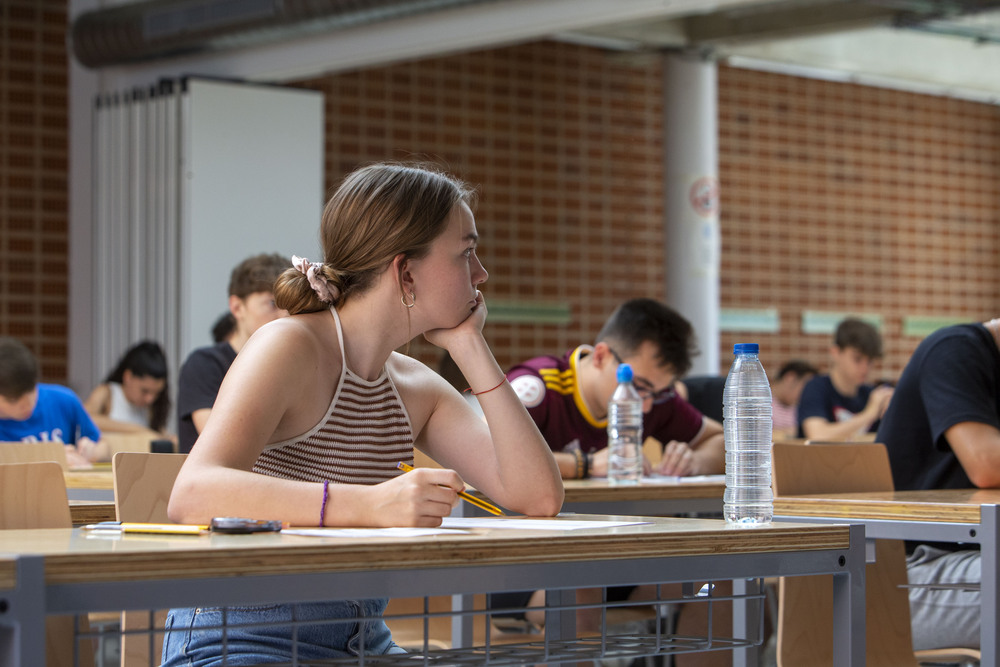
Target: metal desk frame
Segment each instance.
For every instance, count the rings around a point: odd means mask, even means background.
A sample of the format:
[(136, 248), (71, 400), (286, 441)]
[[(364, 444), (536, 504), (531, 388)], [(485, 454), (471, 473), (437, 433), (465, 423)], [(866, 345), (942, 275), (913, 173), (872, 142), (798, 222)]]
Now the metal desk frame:
[(896, 520), (855, 518), (784, 515), (774, 517), (775, 521), (805, 521), (819, 523), (850, 523), (864, 526), (867, 540), (882, 539), (897, 539), (926, 542), (943, 542), (979, 544), (981, 553), (982, 567), (980, 594), (981, 600), (980, 635), (981, 663), (982, 667), (1000, 667), (1000, 634), (996, 625), (1000, 619), (1000, 598), (998, 594), (1000, 539), (1000, 506), (993, 504), (981, 504), (979, 523), (944, 522), (907, 519)]
[[(331, 572), (212, 576), (178, 573), (168, 579), (46, 584), (44, 555), (0, 556), (17, 562), (16, 586), (11, 590), (0, 590), (0, 638), (8, 637), (9, 652), (0, 655), (0, 667), (45, 664), (45, 615), (215, 604), (226, 605), (328, 600), (334, 590), (340, 598), (399, 596), (404, 597), (545, 588), (562, 597), (581, 587), (734, 579), (748, 580), (751, 590), (759, 577), (834, 574), (834, 666), (849, 667), (864, 665), (865, 648), (864, 611), (864, 530), (859, 526), (849, 527), (849, 549), (802, 550), (744, 553), (711, 553), (694, 556), (661, 556), (624, 559), (603, 556), (590, 561), (542, 562), (525, 556), (518, 563), (481, 565), (471, 561), (458, 567), (421, 567), (380, 570), (376, 562), (370, 569)], [(573, 612), (567, 613), (554, 625), (553, 640), (575, 630)], [(735, 651), (735, 665), (752, 664), (755, 653), (746, 649)], [(750, 630), (752, 618), (736, 609), (733, 627)]]

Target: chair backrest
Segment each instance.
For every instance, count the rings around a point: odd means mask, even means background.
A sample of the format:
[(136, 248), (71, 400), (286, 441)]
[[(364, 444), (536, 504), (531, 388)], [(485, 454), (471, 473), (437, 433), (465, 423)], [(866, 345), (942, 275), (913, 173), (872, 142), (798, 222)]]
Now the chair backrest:
[(111, 458), (119, 452), (132, 452), (149, 453), (151, 450), (151, 441), (159, 436), (151, 431), (129, 432), (117, 432), (103, 431), (101, 441), (107, 443)]
[(802, 444), (776, 442), (772, 451), (772, 480), (775, 495), (786, 496), (809, 494), (862, 492), (893, 490), (893, 484), (887, 451), (884, 445), (877, 443)]
[[(54, 461), (37, 461), (21, 463), (0, 463), (0, 530), (59, 528), (71, 528), (72, 524), (62, 467)], [(79, 623), (80, 632), (89, 632), (86, 614), (75, 621), (74, 616), (51, 616), (46, 619), (46, 654), (48, 667), (69, 667), (74, 665), (75, 624)], [(92, 667), (94, 656), (93, 640), (81, 640), (77, 657), (78, 665)], [(26, 446), (33, 443), (3, 443), (19, 446)], [(62, 443), (47, 443), (57, 445), (62, 452)]]
[(723, 419), (723, 407), (722, 402), (726, 376), (691, 376), (683, 378), (683, 381), (688, 391), (688, 402), (705, 415), (721, 423)]
[(0, 464), (23, 463), (45, 461), (55, 461), (64, 470), (68, 468), (65, 447), (62, 442), (0, 442)]
[(52, 460), (26, 463), (0, 463), (0, 529), (71, 528), (72, 524), (63, 472), (59, 464)]
[[(186, 458), (186, 454), (168, 454), (133, 452), (117, 452), (112, 459), (112, 468), (114, 480), (116, 514), (119, 521), (139, 522), (168, 523), (167, 508), (171, 492), (178, 473)], [(131, 611), (122, 613), (122, 630), (137, 633), (121, 635), (121, 667), (157, 665), (162, 645), (166, 612), (161, 610), (155, 612), (151, 621), (149, 613), (144, 611)], [(152, 633), (152, 642), (149, 635), (143, 633)]]
[(114, 481), (116, 515), (119, 521), (160, 523), (169, 522), (167, 507), (173, 485), (178, 473), (186, 458), (186, 454), (159, 454), (135, 452), (119, 452), (112, 458), (112, 469)]
[[(773, 450), (773, 488), (776, 496), (846, 492), (891, 491), (893, 486), (885, 445), (874, 443), (817, 444), (813, 445), (775, 443)], [(908, 596), (904, 587), (907, 582), (904, 545), (899, 540), (877, 540), (876, 545), (876, 561), (866, 567), (866, 663), (869, 667), (918, 665), (913, 653)], [(777, 663), (779, 667), (832, 665), (832, 587), (829, 576), (821, 577), (785, 577), (779, 583), (779, 616), (777, 626)]]

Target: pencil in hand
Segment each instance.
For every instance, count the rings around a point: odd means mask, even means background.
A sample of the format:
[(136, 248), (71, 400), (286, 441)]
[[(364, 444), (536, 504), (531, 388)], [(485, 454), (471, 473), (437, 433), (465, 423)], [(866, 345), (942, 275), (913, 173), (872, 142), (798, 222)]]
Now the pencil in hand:
[[(457, 493), (462, 499), (477, 507), (497, 516), (506, 516), (504, 512), (488, 501), (480, 499), (464, 491), (461, 491)], [(414, 467), (409, 465), (404, 462), (398, 462), (397, 468), (406, 472), (414, 471)]]

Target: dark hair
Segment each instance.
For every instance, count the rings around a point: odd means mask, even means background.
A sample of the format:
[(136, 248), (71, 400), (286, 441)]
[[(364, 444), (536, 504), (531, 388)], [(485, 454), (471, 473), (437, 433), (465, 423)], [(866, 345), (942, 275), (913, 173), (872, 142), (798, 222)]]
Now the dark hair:
[(676, 311), (653, 299), (638, 298), (624, 302), (609, 317), (596, 338), (596, 342), (610, 342), (619, 354), (626, 356), (634, 354), (644, 342), (650, 341), (656, 345), (658, 358), (662, 365), (669, 366), (679, 378), (690, 370), (692, 357), (698, 354), (693, 329), (690, 323)]
[(117, 365), (107, 376), (104, 381), (122, 384), (125, 370), (137, 377), (150, 377), (164, 380), (164, 387), (150, 407), (149, 427), (153, 430), (160, 431), (165, 425), (171, 404), (167, 379), (167, 364), (166, 357), (160, 345), (154, 341), (146, 340), (138, 343), (129, 348), (119, 361)]
[[(346, 177), (324, 208), (320, 229), (324, 256), (320, 274), (337, 293), (332, 305), (340, 305), (352, 294), (365, 292), (400, 253), (407, 259), (419, 259), (427, 254), (433, 241), (446, 229), (448, 216), (458, 202), (472, 203), (474, 192), (463, 183), (431, 167), (382, 163), (360, 168)], [(276, 305), (292, 314), (323, 310), (331, 305), (320, 300), (304, 275), (296, 269), (288, 269), (276, 282), (274, 292)]]
[(795, 359), (785, 362), (780, 368), (777, 375), (778, 380), (789, 374), (795, 375), (800, 378), (805, 376), (818, 374), (818, 369), (808, 362), (800, 359)]
[(211, 329), (211, 335), (214, 343), (220, 343), (226, 340), (232, 334), (236, 327), (237, 323), (232, 313), (227, 311), (216, 320)]
[(229, 295), (244, 299), (252, 294), (260, 292), (273, 292), (275, 282), (284, 270), (291, 266), (291, 260), (276, 253), (265, 253), (250, 257), (244, 260), (232, 270), (228, 290)]
[(33, 353), (21, 342), (13, 337), (0, 337), (0, 395), (10, 401), (15, 401), (34, 389), (38, 382), (39, 376), (39, 368), (37, 360)]
[(876, 328), (867, 322), (856, 318), (849, 318), (842, 321), (838, 326), (835, 333), (834, 344), (841, 349), (854, 348), (871, 359), (876, 359), (882, 357), (882, 342), (881, 337)]

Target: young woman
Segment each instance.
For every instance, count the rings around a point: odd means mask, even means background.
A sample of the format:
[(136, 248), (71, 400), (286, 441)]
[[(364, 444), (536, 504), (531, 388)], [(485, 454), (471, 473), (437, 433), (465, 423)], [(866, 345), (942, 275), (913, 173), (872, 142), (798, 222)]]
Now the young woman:
[[(425, 168), (383, 164), (362, 168), (347, 177), (324, 209), (321, 226), (324, 262), (297, 259), (274, 286), (275, 303), (292, 315), (260, 327), (237, 357), (221, 388), (214, 410), (175, 483), (168, 510), (173, 521), (202, 524), (215, 516), (234, 515), (283, 520), (295, 525), (363, 526), (438, 526), (456, 503), (466, 481), (505, 507), (529, 515), (554, 515), (561, 508), (563, 493), (559, 472), (548, 447), (507, 382), (481, 332), (488, 312), (478, 287), (488, 276), (475, 253), (478, 235), (470, 204), (473, 193), (455, 179)], [(173, 609), (168, 619), (163, 665), (216, 665), (222, 661), (221, 631), (199, 628), (235, 623), (381, 615), (386, 600), (358, 600), (245, 609)], [(398, 652), (383, 621), (298, 627), (296, 652), (300, 660), (356, 656), (361, 632), (366, 653)], [(226, 633), (227, 665), (287, 661), (292, 653), (290, 628), (229, 628)], [(479, 419), (459, 393), (428, 367), (395, 351), (420, 334), (451, 354), (479, 399), (486, 421)], [(411, 462), (414, 445), (446, 467), (399, 474), (398, 461)]]
[(99, 429), (110, 432), (136, 432), (149, 429), (162, 435), (170, 408), (170, 401), (167, 383), (167, 364), (165, 355), (160, 345), (152, 341), (143, 341), (129, 348), (103, 382), (94, 389), (84, 404), (86, 409)]

